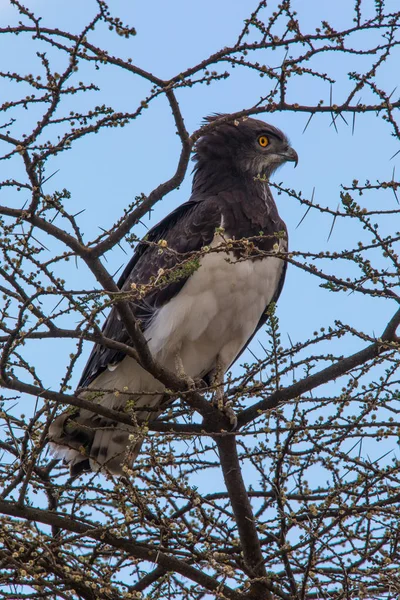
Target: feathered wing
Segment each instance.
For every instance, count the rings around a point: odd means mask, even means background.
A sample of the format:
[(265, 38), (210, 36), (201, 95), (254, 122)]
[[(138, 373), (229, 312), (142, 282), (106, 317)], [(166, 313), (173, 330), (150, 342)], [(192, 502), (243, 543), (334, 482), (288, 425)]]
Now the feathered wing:
[[(233, 188), (208, 197), (198, 194), (174, 211), (152, 229), (140, 243), (118, 282), (120, 289), (128, 291), (143, 284), (158, 282), (144, 298), (131, 300), (131, 305), (153, 352), (159, 361), (162, 356), (163, 345), (167, 346), (173, 336), (174, 319), (179, 317), (182, 329), (182, 314), (186, 309), (187, 319), (199, 335), (186, 349), (195, 365), (200, 352), (203, 367), (191, 375), (206, 378), (214, 369), (217, 355), (211, 338), (200, 338), (201, 312), (210, 317), (211, 305), (207, 307), (207, 293), (213, 302), (223, 287), (224, 303), (230, 304), (230, 288), (235, 285), (235, 276), (252, 269), (254, 273), (252, 281), (257, 288), (264, 285), (259, 280), (265, 276), (268, 281), (256, 302), (266, 301), (256, 309), (248, 309), (247, 290), (242, 291), (242, 306), (252, 318), (252, 325), (242, 328), (233, 348), (229, 348), (224, 365), (225, 370), (232, 364), (267, 318), (266, 311), (271, 301), (277, 301), (285, 275), (285, 264), (277, 258), (268, 258), (261, 270), (262, 252), (270, 252), (277, 241), (276, 232), (286, 230), (270, 195), (268, 208), (264, 199), (244, 189)], [(141, 440), (138, 427), (114, 423), (87, 410), (76, 409), (58, 416), (51, 426), (49, 436), (55, 446), (71, 465), (73, 475), (90, 468), (94, 470), (104, 467), (111, 472), (120, 473), (122, 462), (132, 463), (140, 448)], [(110, 408), (124, 410), (128, 405), (139, 424), (157, 416), (161, 407), (164, 387), (131, 358), (118, 351), (95, 344), (82, 376), (79, 387), (86, 388), (84, 395)], [(234, 261), (227, 261), (227, 253), (214, 253), (202, 259), (200, 268), (195, 273), (179, 265), (186, 265), (192, 254), (213, 243), (216, 229), (223, 225), (228, 237), (242, 239), (265, 234), (255, 242), (255, 253), (244, 260), (240, 253), (232, 254)], [(132, 343), (114, 306), (103, 327), (104, 336), (127, 344)], [(227, 325), (227, 318), (246, 321), (246, 316), (239, 311), (232, 317), (229, 312), (212, 315), (217, 331), (219, 316)], [(187, 311), (189, 296), (194, 310)], [(247, 260), (252, 267), (243, 267)], [(232, 322), (232, 330), (238, 324)], [(253, 290), (249, 289), (249, 299)], [(190, 339), (190, 331), (185, 337)]]
[[(124, 270), (118, 282), (119, 289), (130, 291), (132, 284), (149, 284), (158, 277), (161, 268), (168, 274), (183, 261), (212, 241), (216, 227), (220, 225), (221, 219), (216, 199), (210, 198), (204, 201), (199, 198), (195, 201), (190, 200), (176, 209), (150, 230), (146, 236), (138, 245), (132, 258)], [(131, 462), (139, 452), (141, 441), (140, 436), (135, 436), (136, 428), (112, 422), (85, 409), (71, 409), (56, 418), (50, 427), (49, 438), (56, 453), (70, 463), (71, 474), (76, 475), (85, 470), (97, 470), (104, 464), (110, 472), (120, 473), (123, 459), (131, 436)], [(137, 362), (118, 351), (96, 344), (93, 348), (79, 383), (79, 388), (89, 388), (84, 396), (112, 409), (123, 409), (128, 402), (136, 409), (145, 406), (151, 410), (135, 411), (135, 417), (138, 423), (157, 416), (157, 408), (162, 400), (163, 386), (141, 367)], [(183, 269), (168, 282), (150, 292), (141, 300), (134, 299), (131, 304), (134, 315), (141, 323), (144, 333), (159, 309), (177, 295), (185, 284), (189, 276)], [(113, 307), (103, 326), (103, 336), (130, 345), (130, 338), (118, 314), (118, 309)], [(147, 391), (149, 395), (132, 394), (132, 391)], [(120, 383), (129, 390), (129, 394), (124, 393)]]
[[(174, 269), (183, 261), (190, 259), (190, 254), (197, 252), (212, 241), (216, 227), (220, 225), (221, 219), (217, 203), (212, 197), (207, 200), (188, 201), (172, 212), (148, 232), (144, 239), (140, 242), (118, 281), (118, 288), (132, 292), (132, 283), (137, 286), (150, 283), (158, 278), (161, 268), (166, 272), (164, 281), (168, 279), (168, 271)], [(132, 311), (141, 324), (144, 333), (157, 310), (179, 293), (189, 277), (181, 271), (162, 286), (158, 286), (141, 300), (136, 299), (131, 302)], [(126, 356), (122, 353), (97, 344), (93, 348), (80, 380), (79, 387), (87, 387), (103, 371), (110, 365), (117, 364)], [(129, 345), (130, 339), (115, 307), (113, 308), (103, 326), (103, 336)], [(161, 240), (167, 244), (158, 245)]]

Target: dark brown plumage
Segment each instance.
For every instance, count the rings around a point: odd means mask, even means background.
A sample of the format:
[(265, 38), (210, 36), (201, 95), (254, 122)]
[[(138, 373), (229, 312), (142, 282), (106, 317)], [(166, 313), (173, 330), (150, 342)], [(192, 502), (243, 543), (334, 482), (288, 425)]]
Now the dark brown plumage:
[[(287, 236), (275, 235), (287, 229), (280, 218), (267, 181), (274, 170), (286, 161), (297, 161), (297, 155), (281, 131), (259, 120), (243, 119), (222, 124), (199, 139), (196, 146), (192, 197), (189, 201), (177, 208), (152, 229), (139, 245), (118, 282), (120, 289), (131, 290), (132, 284), (146, 284), (156, 279), (160, 273), (181, 265), (202, 248), (222, 244), (227, 237), (237, 240), (256, 236), (253, 251), (244, 259), (238, 246), (229, 255), (227, 251), (211, 253), (201, 259), (199, 268), (192, 271), (181, 270), (178, 276), (151, 291), (140, 302), (136, 297), (132, 302), (133, 313), (140, 322), (154, 356), (168, 368), (175, 368), (177, 355), (188, 376), (202, 378), (210, 382), (215, 376), (217, 362), (226, 371), (265, 321), (268, 305), (279, 297), (285, 276), (286, 264), (278, 258), (266, 257), (263, 253), (272, 251), (276, 243), (284, 251), (287, 247)], [(141, 439), (135, 439), (135, 428), (112, 423), (88, 411), (77, 410), (57, 416), (49, 431), (53, 445), (71, 464), (71, 473), (76, 474), (83, 470), (104, 468), (120, 474), (130, 434), (132, 438), (128, 463), (132, 462), (140, 447)], [(148, 374), (132, 359), (113, 350), (95, 344), (78, 386), (122, 390), (127, 388), (137, 408), (147, 406), (158, 407), (161, 401), (163, 386)], [(129, 344), (130, 340), (115, 307), (105, 322), (104, 333), (107, 337)], [(107, 406), (122, 410), (128, 398), (107, 392), (98, 401)], [(152, 418), (158, 413), (144, 410), (135, 412), (139, 422)], [(219, 327), (220, 335), (214, 340), (214, 333)], [(153, 395), (145, 397), (145, 391), (152, 391)], [(206, 121), (210, 122), (219, 117), (211, 117)]]

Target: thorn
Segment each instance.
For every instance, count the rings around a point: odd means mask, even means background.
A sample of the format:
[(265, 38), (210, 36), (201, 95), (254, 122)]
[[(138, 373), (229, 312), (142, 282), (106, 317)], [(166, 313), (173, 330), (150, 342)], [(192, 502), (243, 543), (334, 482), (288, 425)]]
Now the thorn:
[(59, 169), (58, 169), (54, 172), (48, 177), (43, 181), (42, 180), (41, 185), (45, 184), (47, 182), (55, 175), (61, 170)]
[(315, 114), (316, 113), (311, 113), (311, 114), (303, 130), (302, 134), (304, 134), (312, 118)]
[(112, 276), (113, 279), (117, 274), (123, 267), (123, 265), (121, 265), (114, 273)]
[(389, 159), (391, 160), (397, 156), (400, 152), (400, 150), (399, 150)]
[(302, 218), (296, 227), (296, 229), (297, 229), (306, 217), (308, 213), (312, 206), (312, 204), (314, 200), (315, 191), (315, 187), (314, 187), (312, 192), (311, 201), (310, 201), (311, 203), (306, 212), (303, 216)]
[(390, 450), (378, 458), (371, 462), (371, 464), (374, 464), (378, 462), (390, 454), (391, 454), (395, 451), (392, 449)]
[(311, 204), (307, 209), (305, 213), (299, 222), (296, 227), (296, 229), (299, 227), (306, 217), (311, 208)]
[(82, 209), (82, 210), (78, 212), (71, 216), (74, 218), (74, 219), (81, 214), (86, 211), (86, 209)]
[(259, 359), (255, 354), (249, 347), (248, 350), (256, 361), (257, 361), (258, 363)]
[[(333, 124), (336, 131), (338, 134), (338, 130), (336, 124), (336, 118), (332, 111), (331, 112), (332, 120), (331, 125)], [(330, 85), (330, 106), (332, 106), (332, 98), (333, 94), (332, 87), (332, 82)]]
[(260, 341), (258, 339), (258, 342), (262, 348), (266, 355), (267, 356), (271, 355), (270, 354)]
[(356, 447), (361, 445), (361, 441), (362, 441), (361, 439), (354, 443), (354, 445), (348, 450), (349, 451), (345, 453), (348, 457), (350, 454)]
[[(281, 69), (281, 73), (282, 71), (284, 66), (288, 55), (289, 50), (287, 49), (284, 57), (279, 68), (278, 66), (277, 69)], [(280, 82), (277, 82), (277, 86), (279, 83)]]
[(336, 124), (336, 120), (337, 116), (334, 115), (332, 111), (331, 113), (332, 119), (332, 121), (330, 125), (331, 126), (333, 125), (335, 129), (336, 133), (338, 133), (338, 129)]
[(54, 312), (65, 298), (66, 297), (62, 297), (56, 304), (50, 312), (50, 314), (54, 313)]
[[(327, 240), (328, 242), (330, 238), (333, 231), (334, 226), (336, 221), (337, 215), (335, 215), (333, 220), (331, 228), (328, 236)], [(339, 205), (338, 203), (337, 210), (338, 211), (339, 209)]]
[(55, 220), (59, 214), (59, 213), (58, 209), (54, 217), (53, 216), (53, 220), (52, 218), (50, 222), (52, 224)]
[(49, 251), (49, 248), (48, 248), (41, 242), (35, 237), (31, 234), (32, 239), (36, 241), (41, 247), (48, 251)]
[[(396, 200), (397, 204), (399, 204), (399, 202), (396, 191), (395, 187), (392, 187), (393, 192)], [(392, 179), (393, 184), (395, 181), (395, 165), (393, 168)]]

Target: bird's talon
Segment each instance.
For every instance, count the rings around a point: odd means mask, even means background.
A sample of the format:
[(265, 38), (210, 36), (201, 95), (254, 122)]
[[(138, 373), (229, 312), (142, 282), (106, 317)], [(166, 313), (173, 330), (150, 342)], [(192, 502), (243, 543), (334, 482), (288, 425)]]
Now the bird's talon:
[(205, 380), (200, 377), (196, 377), (195, 379), (194, 377), (194, 381), (196, 388), (197, 389), (201, 390), (209, 387)]
[(230, 431), (232, 431), (236, 430), (238, 424), (238, 420), (236, 415), (234, 411), (231, 406), (227, 405), (226, 404), (223, 411), (228, 418), (231, 424), (231, 428)]
[(193, 390), (196, 389), (196, 383), (194, 379), (185, 372), (183, 362), (179, 353), (176, 353), (175, 358), (175, 366), (176, 372), (178, 376), (179, 377), (184, 380), (187, 385), (189, 390)]
[(231, 424), (231, 432), (237, 428), (238, 420), (236, 415), (231, 405), (231, 401), (225, 402), (224, 392), (221, 388), (216, 391), (214, 403), (217, 407), (220, 412), (226, 416)]
[(184, 379), (187, 385), (190, 390), (195, 390), (196, 388), (196, 384), (195, 380), (191, 377), (185, 374)]

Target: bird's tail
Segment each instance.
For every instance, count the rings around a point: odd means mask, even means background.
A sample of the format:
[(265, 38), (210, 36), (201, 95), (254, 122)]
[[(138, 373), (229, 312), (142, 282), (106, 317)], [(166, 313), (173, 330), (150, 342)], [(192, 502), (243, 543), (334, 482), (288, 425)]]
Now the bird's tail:
[[(128, 365), (132, 368), (126, 369), (125, 359), (121, 362), (122, 367), (101, 374), (82, 395), (85, 399), (92, 399), (94, 403), (132, 415), (132, 425), (113, 421), (87, 409), (73, 408), (56, 417), (49, 429), (50, 448), (58, 458), (63, 458), (70, 466), (71, 476), (76, 476), (85, 471), (101, 471), (119, 475), (123, 474), (125, 466), (130, 468), (138, 454), (143, 440), (142, 426), (159, 415), (163, 396), (163, 386), (136, 363)], [(132, 371), (139, 375), (132, 384)], [(144, 390), (140, 393), (130, 393), (126, 390), (140, 390)], [(129, 381), (123, 376), (129, 371)], [(145, 389), (152, 391), (148, 394), (144, 393)], [(118, 381), (118, 387), (114, 385)]]
[(49, 431), (50, 446), (57, 458), (62, 458), (69, 464), (71, 475), (76, 476), (85, 471), (103, 471), (118, 475), (123, 474), (123, 465), (130, 467), (137, 456), (143, 440), (140, 430), (140, 424), (148, 421), (155, 416), (147, 411), (138, 412), (136, 416), (138, 422), (137, 426), (112, 421), (89, 411), (79, 409), (75, 411), (67, 411), (58, 416), (51, 425)]

